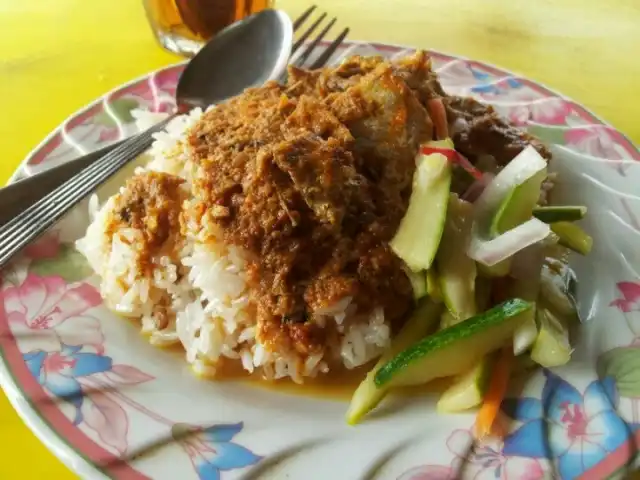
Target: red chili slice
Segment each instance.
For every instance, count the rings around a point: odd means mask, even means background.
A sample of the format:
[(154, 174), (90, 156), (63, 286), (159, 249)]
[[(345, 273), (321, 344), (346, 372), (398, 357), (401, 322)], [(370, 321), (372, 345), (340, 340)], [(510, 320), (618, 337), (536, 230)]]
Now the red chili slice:
[(460, 166), (477, 180), (482, 179), (482, 172), (472, 165), (470, 161), (465, 157), (453, 149), (439, 147), (435, 147), (426, 145), (420, 148), (421, 153), (428, 155), (434, 153), (439, 153), (445, 156), (452, 163)]

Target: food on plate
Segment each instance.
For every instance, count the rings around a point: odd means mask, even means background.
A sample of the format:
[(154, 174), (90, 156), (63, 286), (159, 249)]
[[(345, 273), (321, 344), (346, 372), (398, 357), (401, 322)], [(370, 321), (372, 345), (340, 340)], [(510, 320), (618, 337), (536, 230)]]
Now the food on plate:
[[(355, 424), (397, 385), (420, 384), (439, 377), (456, 377), (438, 405), (444, 411), (457, 411), (483, 403), (482, 429), (492, 422), (492, 409), (511, 370), (496, 366), (510, 356), (527, 355), (544, 365), (566, 363), (571, 352), (566, 332), (576, 312), (566, 283), (555, 281), (567, 274), (564, 244), (586, 255), (592, 240), (574, 222), (586, 214), (582, 207), (550, 206), (547, 195), (553, 182), (547, 164), (552, 155), (539, 140), (506, 122), (490, 107), (469, 98), (446, 95), (425, 51), (391, 61), (378, 57), (351, 57), (335, 67), (311, 71), (291, 68), (285, 86), (271, 81), (205, 111), (194, 110), (171, 121), (164, 132), (156, 134), (149, 163), (139, 168), (118, 193), (99, 206), (92, 200), (92, 222), (77, 246), (100, 278), (100, 291), (109, 309), (140, 322), (142, 332), (157, 346), (182, 345), (195, 372), (213, 377), (231, 363), (271, 381), (287, 377), (301, 384), (305, 379), (378, 361), (356, 391), (347, 418)], [(149, 114), (137, 111), (137, 120), (143, 124)]]

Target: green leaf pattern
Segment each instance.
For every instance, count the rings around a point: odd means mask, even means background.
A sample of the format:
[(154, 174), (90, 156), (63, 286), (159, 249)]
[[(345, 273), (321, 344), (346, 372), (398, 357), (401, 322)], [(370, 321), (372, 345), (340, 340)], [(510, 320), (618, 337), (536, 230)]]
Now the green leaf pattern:
[(72, 245), (64, 244), (60, 246), (60, 251), (57, 256), (53, 258), (39, 259), (33, 261), (30, 266), (30, 272), (40, 276), (45, 276), (56, 275), (61, 277), (69, 283), (75, 282), (86, 279), (93, 273), (91, 268), (83, 255), (78, 252)]
[(598, 363), (598, 374), (601, 379), (610, 376), (614, 378), (620, 395), (624, 397), (640, 397), (640, 348), (626, 347), (617, 347), (600, 356)]
[(101, 112), (94, 118), (94, 122), (101, 125), (109, 127), (116, 127), (119, 123), (124, 124), (133, 122), (134, 119), (131, 113), (132, 110), (139, 107), (139, 102), (135, 99), (131, 97), (125, 97), (114, 100), (109, 103), (110, 113), (105, 110)]

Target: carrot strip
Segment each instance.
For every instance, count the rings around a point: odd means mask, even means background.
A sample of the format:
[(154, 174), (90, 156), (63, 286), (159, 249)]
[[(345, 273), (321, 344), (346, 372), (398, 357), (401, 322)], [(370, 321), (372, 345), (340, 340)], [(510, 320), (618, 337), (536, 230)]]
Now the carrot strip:
[(477, 415), (475, 427), (476, 438), (481, 439), (491, 434), (503, 400), (506, 394), (513, 361), (513, 347), (510, 345), (501, 350), (500, 356), (494, 365), (489, 386)]
[(448, 127), (446, 111), (441, 98), (433, 98), (427, 101), (427, 109), (434, 123), (436, 138), (441, 140), (448, 138)]

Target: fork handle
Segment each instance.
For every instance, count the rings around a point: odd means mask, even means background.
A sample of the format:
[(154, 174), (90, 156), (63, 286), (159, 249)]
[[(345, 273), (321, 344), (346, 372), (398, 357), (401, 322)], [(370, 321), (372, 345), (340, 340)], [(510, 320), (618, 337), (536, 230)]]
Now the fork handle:
[(1, 226), (49, 193), (82, 170), (90, 165), (122, 144), (126, 140), (121, 140), (100, 149), (84, 155), (26, 178), (19, 180), (0, 189), (0, 226)]
[(12, 257), (52, 226), (66, 213), (81, 200), (87, 196), (125, 165), (147, 149), (151, 144), (153, 140), (152, 134), (162, 130), (175, 115), (144, 132), (129, 139), (93, 164), (74, 176), (0, 227), (0, 269), (4, 266)]

